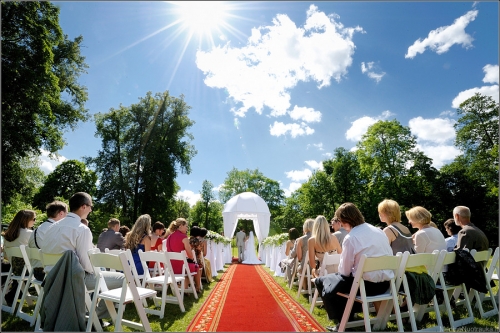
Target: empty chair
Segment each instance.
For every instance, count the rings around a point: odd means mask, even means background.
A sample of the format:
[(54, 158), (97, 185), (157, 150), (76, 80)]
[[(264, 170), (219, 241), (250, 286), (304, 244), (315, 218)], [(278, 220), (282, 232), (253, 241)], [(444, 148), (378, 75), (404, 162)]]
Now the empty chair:
[[(338, 330), (340, 332), (344, 332), (347, 327), (365, 326), (366, 332), (371, 332), (371, 324), (374, 320), (380, 327), (380, 323), (384, 318), (385, 312), (380, 310), (376, 318), (370, 319), (369, 314), (369, 302), (383, 301), (380, 309), (385, 309), (390, 312), (394, 308), (396, 315), (396, 319), (399, 331), (404, 331), (400, 311), (398, 304), (398, 293), (396, 289), (395, 282), (402, 256), (388, 256), (372, 257), (368, 258), (364, 253), (359, 263), (349, 295), (341, 293), (336, 294), (348, 298)], [(373, 296), (367, 296), (364, 283), (363, 274), (367, 272), (377, 271), (379, 270), (392, 270), (394, 274), (393, 278), (389, 280), (390, 286), (388, 291), (382, 294)], [(349, 317), (355, 301), (361, 303), (362, 305), (364, 319), (349, 322)], [(357, 295), (359, 289), (360, 296)]]
[[(24, 266), (20, 275), (15, 275), (13, 271), (13, 265), (11, 265), (5, 283), (4, 287), (2, 291), (2, 299), (4, 299), (8, 289), (9, 284), (13, 281), (17, 281), (18, 285), (15, 294), (14, 298), (10, 306), (2, 304), (2, 310), (11, 314), (15, 312), (18, 302), (21, 290), (23, 289), (25, 284), (28, 279), (28, 274), (27, 276), (28, 269), (26, 265)], [(20, 247), (9, 247), (4, 249), (6, 255), (8, 259), (12, 264), (14, 258), (19, 258), (22, 260), (24, 260)]]
[[(499, 279), (500, 267), (499, 263), (500, 253), (500, 248), (496, 247), (491, 261), (489, 266), (487, 270), (487, 282), (490, 283), (491, 281), (495, 281), (498, 283)], [(498, 289), (497, 292), (494, 296), (492, 295), (497, 303), (498, 305)]]
[[(320, 276), (323, 276), (327, 274), (326, 267), (326, 266), (331, 265), (338, 265), (340, 262), (340, 254), (334, 253), (336, 254), (333, 254), (325, 253), (320, 269)], [(315, 288), (314, 296), (313, 297), (311, 303), (310, 309), (310, 313), (312, 313), (314, 308), (316, 304), (321, 302), (322, 304), (322, 301), (317, 301), (318, 295), (319, 297), (319, 292), (317, 288)], [(312, 284), (313, 283), (315, 279), (311, 279)]]
[[(144, 269), (145, 275), (143, 282), (143, 287), (148, 287), (153, 290), (156, 290), (155, 285), (161, 286), (162, 296), (160, 297), (155, 296), (153, 299), (156, 307), (160, 306), (160, 310), (146, 308), (145, 312), (157, 315), (161, 318), (164, 318), (165, 304), (167, 303), (178, 304), (182, 312), (185, 312), (185, 308), (183, 302), (185, 277), (175, 277), (171, 266), (169, 252), (153, 252), (151, 251), (143, 252), (139, 249), (139, 255)], [(153, 262), (164, 267), (163, 274), (155, 276), (151, 276), (148, 268), (148, 262)], [(174, 296), (168, 296), (167, 292), (170, 285), (170, 287)], [(181, 292), (177, 284), (177, 283), (180, 283)]]
[[(491, 278), (488, 278), (488, 274), (485, 270), (487, 264), (490, 258), (491, 253), (491, 249), (484, 251), (477, 251), (475, 249), (471, 250), (471, 254), (474, 258), (476, 262), (480, 263), (482, 267), (486, 282), (486, 288), (488, 292), (489, 296), (486, 300), (489, 300), (493, 308), (492, 310), (485, 312), (483, 306), (483, 302), (485, 301), (484, 296), (482, 297), (478, 291), (472, 288), (469, 293), (469, 297), (471, 302), (476, 298), (476, 306), (479, 310), (481, 318), (487, 318), (498, 314), (498, 309), (497, 305), (490, 283)], [(498, 252), (497, 254), (497, 262), (498, 260)]]
[[(142, 299), (156, 296), (156, 291), (149, 289), (136, 286), (134, 278), (131, 273), (131, 268), (134, 264), (133, 260), (130, 265), (125, 254), (127, 253), (122, 252), (117, 255), (108, 253), (101, 253), (92, 249), (88, 252), (96, 277), (96, 283), (92, 300), (87, 331), (90, 331), (91, 325), (95, 312), (98, 299), (104, 300), (113, 322), (115, 326), (115, 332), (122, 331), (122, 325), (128, 326), (132, 328), (147, 331), (152, 331), (142, 303)], [(101, 274), (101, 268), (115, 269), (117, 271), (122, 271), (125, 276), (122, 287), (110, 290), (107, 287), (105, 280)], [(128, 320), (123, 319), (123, 314), (126, 303), (134, 302), (138, 314), (142, 324)], [(115, 309), (113, 303), (118, 303), (118, 313)]]

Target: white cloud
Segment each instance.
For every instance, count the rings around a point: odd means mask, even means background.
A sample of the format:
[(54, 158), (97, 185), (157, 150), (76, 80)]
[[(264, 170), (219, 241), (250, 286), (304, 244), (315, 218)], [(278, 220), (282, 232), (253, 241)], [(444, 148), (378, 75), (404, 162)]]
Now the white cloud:
[(386, 119), (394, 114), (387, 110), (377, 117), (371, 117), (365, 116), (358, 119), (351, 123), (351, 127), (347, 130), (345, 135), (347, 140), (355, 141), (355, 142), (359, 141), (366, 132), (369, 127), (378, 121)]
[(385, 72), (381, 72), (377, 73), (375, 71), (376, 68), (374, 68), (374, 62), (367, 62), (369, 63), (362, 62), (361, 65), (361, 69), (362, 73), (366, 73), (369, 78), (374, 79), (377, 83), (381, 81), (382, 77), (385, 76), (386, 73)]
[(441, 112), (439, 115), (443, 117), (451, 117), (455, 115), (455, 112), (450, 110), (446, 110), (446, 111)]
[(46, 174), (48, 174), (52, 172), (58, 165), (67, 160), (67, 158), (63, 156), (56, 157), (50, 158), (49, 156), (49, 152), (45, 150), (41, 149), (41, 154), (39, 158), (40, 162), (40, 169)]
[(311, 128), (304, 123), (299, 124), (295, 123), (283, 124), (285, 123), (275, 121), (273, 125), (270, 126), (270, 135), (278, 137), (282, 135), (287, 135), (285, 134), (290, 133), (291, 137), (294, 138), (298, 136), (309, 135), (314, 134), (314, 129)]
[(461, 92), (453, 99), (452, 104), (452, 108), (459, 108), (460, 104), (471, 97), (475, 95), (475, 93), (480, 93), (481, 95), (490, 96), (498, 103), (499, 101), (499, 85), (493, 85), (491, 86), (476, 87)]
[(299, 170), (295, 170), (287, 172), (285, 172), (286, 176), (295, 182), (305, 181), (309, 179), (312, 174), (312, 171), (309, 169), (305, 169), (301, 171)]
[(425, 119), (419, 116), (410, 120), (409, 125), (411, 132), (417, 137), (417, 141), (428, 141), (434, 143), (443, 144), (449, 141), (454, 140), (456, 133), (454, 127), (455, 121), (447, 118), (443, 118)]
[(291, 182), (287, 190), (287, 188), (284, 189), (284, 193), (285, 197), (290, 197), (293, 192), (300, 188), (302, 184), (297, 182)]
[(483, 78), (483, 82), (486, 83), (494, 83), (498, 84), (499, 82), (499, 66), (497, 65), (493, 65), (489, 64), (483, 67), (483, 71), (485, 72), (485, 77)]
[(323, 171), (323, 164), (322, 162), (318, 162), (313, 160), (305, 161), (305, 163), (312, 169), (317, 169), (321, 171), (322, 169)]
[(360, 27), (346, 28), (338, 21), (338, 17), (321, 12), (312, 4), (307, 12), (307, 18), (303, 27), (298, 27), (287, 15), (279, 14), (273, 20), (273, 24), (252, 29), (252, 34), (246, 45), (240, 48), (231, 46), (229, 42), (221, 47), (216, 47), (208, 52), (198, 51), (196, 57), (196, 65), (206, 76), (204, 81), (207, 86), (226, 90), (229, 96), (237, 105), (231, 110), (235, 115), (243, 117), (251, 107), (260, 115), (265, 106), (270, 107), (272, 116), (283, 116), (290, 107), (290, 91), (301, 81), (306, 82), (312, 80), (318, 83), (318, 88), (329, 86), (332, 79), (339, 81), (347, 74), (347, 70), (351, 65), (355, 47), (352, 39), (354, 32), (364, 32)]
[(473, 38), (465, 32), (465, 29), (470, 22), (474, 21), (478, 13), (478, 10), (472, 10), (455, 20), (452, 25), (440, 27), (429, 32), (428, 37), (423, 40), (419, 38), (414, 44), (409, 47), (405, 58), (414, 58), (417, 54), (422, 53), (428, 48), (434, 51), (438, 54), (441, 54), (446, 52), (455, 44), (461, 45), (467, 49), (472, 47)]
[(324, 156), (328, 158), (330, 158), (334, 155), (332, 153), (328, 152), (321, 155)]
[(424, 152), (424, 154), (433, 160), (433, 166), (438, 169), (442, 167), (446, 163), (450, 162), (457, 156), (461, 154), (460, 150), (455, 147), (456, 146), (450, 145), (437, 145), (417, 144), (418, 149)]
[(315, 111), (313, 108), (303, 107), (294, 106), (293, 110), (289, 112), (290, 117), (294, 120), (301, 120), (309, 123), (310, 122), (320, 122), (322, 114), (318, 111)]
[(201, 199), (201, 194), (192, 192), (193, 191), (187, 190), (183, 190), (185, 191), (181, 191), (177, 192), (176, 197), (177, 199), (181, 199), (188, 202), (191, 207), (195, 205), (197, 201), (200, 201)]
[(308, 150), (310, 146), (312, 146), (316, 148), (320, 151), (323, 151), (324, 150), (323, 145), (323, 143), (319, 142), (321, 143), (313, 144), (308, 144), (307, 147)]

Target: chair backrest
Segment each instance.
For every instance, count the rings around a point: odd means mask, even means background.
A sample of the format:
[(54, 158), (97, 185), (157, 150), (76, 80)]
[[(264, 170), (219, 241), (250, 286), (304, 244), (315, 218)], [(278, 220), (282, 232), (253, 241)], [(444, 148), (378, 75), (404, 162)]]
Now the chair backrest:
[(326, 271), (326, 267), (330, 265), (337, 265), (340, 263), (340, 259), (341, 255), (337, 253), (332, 254), (326, 253), (325, 252), (321, 265), (319, 275), (322, 276), (326, 275), (328, 272)]
[(8, 260), (11, 261), (13, 260), (11, 259), (15, 257), (19, 258), (24, 259), (23, 254), (21, 251), (20, 247), (6, 247), (8, 248), (4, 248), (5, 254), (6, 255)]
[(115, 249), (110, 250), (109, 248), (105, 248), (105, 253), (118, 254), (122, 252), (125, 252), (125, 250)]
[[(143, 252), (142, 250), (139, 250), (139, 254), (141, 261), (142, 266), (144, 271), (144, 275), (145, 279), (143, 280), (142, 285), (143, 287), (145, 284), (145, 280), (150, 279), (151, 275), (150, 271), (148, 267), (148, 262), (154, 262), (158, 264), (162, 264), (165, 265), (167, 260), (165, 255), (164, 252), (150, 251)], [(161, 270), (157, 273), (161, 275)]]
[(456, 259), (456, 254), (453, 250), (452, 252), (447, 252), (443, 260), (443, 265), (448, 265), (454, 263), (455, 263)]
[(497, 276), (499, 275), (500, 271), (499, 262), (500, 252), (500, 248), (498, 247), (496, 247), (491, 261), (489, 267), (488, 265), (487, 277), (487, 281), (490, 281), (492, 278), (493, 274), (497, 274)]
[(60, 258), (65, 254), (63, 253), (55, 254), (43, 253), (42, 251), (42, 262), (44, 267), (53, 266), (57, 263)]
[(187, 255), (185, 250), (180, 251), (182, 252), (168, 252), (168, 257), (169, 255), (170, 260), (178, 260), (183, 261), (183, 270), (181, 274), (186, 275), (190, 273), (190, 272), (187, 260)]
[(433, 280), (435, 282), (437, 281), (439, 274), (442, 268), (442, 264), (444, 256), (439, 250), (436, 250), (431, 253), (426, 253), (410, 254), (410, 252), (406, 251), (404, 253), (398, 252), (396, 256), (401, 256), (401, 260), (396, 279), (396, 288), (398, 291), (402, 283), (405, 272), (409, 269), (415, 268), (421, 266), (425, 266), (428, 274)]
[(475, 261), (483, 263), (483, 267), (485, 267), (491, 256), (492, 249), (490, 247), (488, 250), (480, 251), (478, 251), (474, 249), (470, 251), (471, 255), (473, 256)]
[(28, 253), (29, 249), (30, 248), (25, 245), (20, 245), (19, 248), (21, 252), (26, 268), (29, 273), (31, 273), (32, 269), (31, 262)]

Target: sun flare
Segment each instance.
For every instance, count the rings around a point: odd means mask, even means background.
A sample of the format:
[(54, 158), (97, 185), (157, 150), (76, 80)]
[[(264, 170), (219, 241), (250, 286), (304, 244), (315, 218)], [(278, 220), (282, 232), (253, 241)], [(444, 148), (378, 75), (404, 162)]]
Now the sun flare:
[(183, 1), (179, 2), (175, 2), (178, 6), (178, 14), (183, 25), (193, 33), (196, 33), (200, 35), (205, 34), (210, 34), (219, 28), (225, 23), (226, 9), (223, 1)]

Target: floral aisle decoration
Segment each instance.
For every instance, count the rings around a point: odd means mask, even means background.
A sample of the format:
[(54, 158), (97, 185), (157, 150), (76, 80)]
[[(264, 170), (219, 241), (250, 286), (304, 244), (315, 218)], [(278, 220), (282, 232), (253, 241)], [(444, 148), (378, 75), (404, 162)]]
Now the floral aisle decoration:
[(206, 239), (211, 240), (218, 244), (221, 243), (225, 245), (231, 244), (231, 239), (230, 239), (219, 234), (215, 232), (209, 230), (206, 236), (205, 237)]
[(263, 245), (266, 246), (280, 246), (286, 242), (289, 238), (289, 234), (287, 233), (283, 233), (272, 236), (266, 237), (262, 242)]

